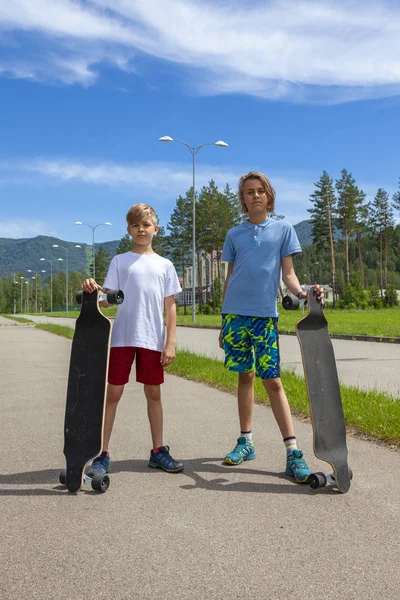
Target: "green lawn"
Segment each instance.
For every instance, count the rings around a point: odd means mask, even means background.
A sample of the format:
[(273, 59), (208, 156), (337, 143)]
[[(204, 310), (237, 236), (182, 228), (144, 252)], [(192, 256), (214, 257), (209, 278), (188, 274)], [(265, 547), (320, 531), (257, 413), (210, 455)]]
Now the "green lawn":
[(29, 319), (23, 317), (19, 317), (11, 315), (5, 315), (4, 313), (3, 317), (17, 322), (26, 324), (27, 323), (33, 323), (33, 321)]
[[(349, 431), (368, 438), (381, 441), (396, 448), (400, 448), (400, 402), (395, 398), (381, 392), (364, 391), (354, 387), (341, 386), (341, 390), (346, 423)], [(237, 386), (237, 374), (225, 369), (222, 362), (218, 360), (196, 355), (187, 351), (177, 351), (176, 359), (166, 372), (194, 381), (201, 382), (213, 387), (235, 394)], [(291, 408), (292, 412), (302, 417), (309, 417), (310, 413), (305, 383), (304, 379), (287, 370), (283, 370), (281, 376)], [(70, 338), (74, 337), (72, 328), (46, 324), (40, 324), (35, 327)], [(255, 382), (255, 396), (257, 401), (264, 404), (268, 404), (261, 380), (257, 378)]]
[[(390, 308), (392, 309), (370, 310), (361, 311), (353, 310), (325, 310), (325, 315), (327, 319), (330, 333), (339, 334), (362, 335), (369, 335), (381, 337), (400, 337), (400, 308)], [(177, 321), (179, 325), (198, 326), (207, 326), (220, 327), (221, 321), (221, 315), (196, 315), (196, 321), (193, 325), (191, 314), (183, 315), (183, 310), (179, 307)], [(294, 332), (297, 321), (303, 316), (302, 310), (292, 311), (286, 311), (280, 308), (279, 329), (282, 332)]]
[[(325, 310), (325, 314), (328, 321), (329, 332), (333, 334), (366, 335), (381, 337), (400, 338), (400, 308), (391, 308), (376, 310)], [(190, 307), (187, 308), (188, 314), (183, 316), (183, 307), (178, 307), (177, 324), (190, 326), (219, 328), (221, 324), (221, 315), (205, 315), (197, 314), (195, 323), (193, 325)], [(303, 316), (302, 311), (286, 311), (280, 308), (279, 328), (280, 332), (294, 332), (297, 321)], [(102, 310), (105, 315), (112, 318), (116, 313), (117, 307), (113, 306)], [(79, 317), (79, 311), (69, 311), (69, 317)], [(66, 312), (53, 313), (53, 316), (66, 317)], [(51, 313), (42, 313), (49, 316)]]

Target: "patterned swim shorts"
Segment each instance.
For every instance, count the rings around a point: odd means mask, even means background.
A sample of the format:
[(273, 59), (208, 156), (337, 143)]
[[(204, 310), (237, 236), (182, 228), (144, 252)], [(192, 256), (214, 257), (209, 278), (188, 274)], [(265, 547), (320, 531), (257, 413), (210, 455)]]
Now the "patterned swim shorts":
[(225, 355), (225, 367), (236, 372), (252, 372), (255, 368), (257, 376), (263, 379), (270, 379), (280, 377), (280, 364), (278, 330), (278, 317), (254, 317), (228, 314), (223, 315), (222, 338)]

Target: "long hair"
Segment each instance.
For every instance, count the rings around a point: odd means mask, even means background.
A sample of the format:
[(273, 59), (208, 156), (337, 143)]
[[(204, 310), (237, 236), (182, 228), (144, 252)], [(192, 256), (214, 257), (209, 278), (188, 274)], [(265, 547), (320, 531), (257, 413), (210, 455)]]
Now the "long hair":
[(243, 188), (246, 181), (253, 179), (259, 180), (266, 193), (268, 200), (268, 205), (267, 207), (268, 213), (274, 212), (275, 208), (275, 199), (276, 195), (275, 191), (267, 177), (263, 173), (252, 171), (240, 177), (239, 184), (239, 198), (242, 212), (247, 213), (248, 210), (244, 201), (243, 192)]

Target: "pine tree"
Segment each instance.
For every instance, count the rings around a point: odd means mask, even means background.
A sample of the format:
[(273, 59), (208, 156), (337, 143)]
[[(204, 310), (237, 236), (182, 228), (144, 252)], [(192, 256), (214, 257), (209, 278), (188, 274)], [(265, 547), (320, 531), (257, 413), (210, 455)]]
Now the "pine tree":
[[(109, 254), (105, 249), (101, 244), (98, 251), (95, 255), (96, 280), (96, 281), (102, 284), (106, 277), (109, 265), (111, 260), (111, 256)], [(92, 271), (92, 264), (91, 269)]]
[(341, 179), (336, 181), (336, 188), (338, 193), (337, 208), (337, 226), (344, 236), (345, 252), (346, 284), (350, 282), (349, 249), (349, 238), (352, 232), (355, 231), (358, 206), (363, 202), (365, 195), (356, 185), (355, 181), (351, 174), (344, 168), (341, 173)]
[(121, 239), (118, 246), (116, 250), (116, 254), (121, 254), (132, 250), (133, 244), (132, 239), (127, 232)]
[(334, 240), (334, 224), (333, 224), (336, 207), (336, 199), (332, 180), (325, 170), (318, 181), (315, 185), (316, 190), (311, 194), (310, 198), (314, 205), (312, 209), (308, 209), (312, 216), (311, 220), (313, 227), (312, 232), (313, 242), (320, 251), (329, 247), (331, 255), (332, 284), (333, 292), (333, 302), (335, 307), (337, 290), (336, 287), (336, 270)]
[(387, 286), (388, 268), (387, 270), (388, 260), (388, 246), (389, 236), (394, 224), (393, 210), (390, 204), (389, 195), (383, 188), (379, 188), (373, 202), (368, 205), (370, 213), (370, 226), (378, 233), (379, 253), (379, 277), (381, 297), (383, 298), (383, 288)]
[(169, 234), (169, 250), (171, 259), (177, 267), (179, 272), (181, 271), (183, 283), (184, 314), (186, 314), (186, 289), (185, 285), (186, 277), (186, 269), (191, 264), (192, 232), (193, 215), (192, 212), (192, 188), (186, 193), (185, 197), (179, 196), (167, 227)]

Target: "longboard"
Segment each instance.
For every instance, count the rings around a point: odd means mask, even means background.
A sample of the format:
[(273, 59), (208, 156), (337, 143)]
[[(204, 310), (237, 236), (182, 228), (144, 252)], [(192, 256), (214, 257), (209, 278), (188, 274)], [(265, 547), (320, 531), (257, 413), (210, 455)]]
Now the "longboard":
[[(108, 475), (96, 475), (89, 479), (85, 474), (85, 470), (89, 463), (101, 453), (102, 449), (104, 417), (106, 401), (106, 391), (111, 327), (111, 321), (100, 312), (99, 301), (105, 298), (96, 291), (92, 293), (81, 292), (77, 293), (77, 300), (81, 305), (80, 315), (77, 319), (71, 351), (64, 425), (64, 453), (66, 460), (66, 470), (60, 473), (60, 482), (66, 486), (69, 492), (76, 493), (82, 486), (84, 482), (91, 483), (93, 489), (104, 493), (109, 485)], [(120, 304), (123, 300), (123, 293), (119, 291), (110, 291), (106, 296), (109, 303)]]
[[(308, 484), (314, 488), (322, 487), (328, 483), (334, 483), (340, 492), (345, 493), (349, 490), (352, 473), (348, 466), (348, 453), (346, 441), (346, 429), (339, 382), (333, 346), (328, 330), (328, 326), (321, 304), (317, 301), (315, 286), (308, 291), (308, 314), (297, 323), (296, 332), (300, 347), (311, 415), (311, 419), (313, 430), (313, 447), (315, 456), (321, 460), (329, 463), (333, 471), (332, 475), (325, 476), (324, 473), (314, 473), (309, 478)], [(296, 309), (299, 303), (296, 297), (286, 297), (282, 303), (285, 308)]]

